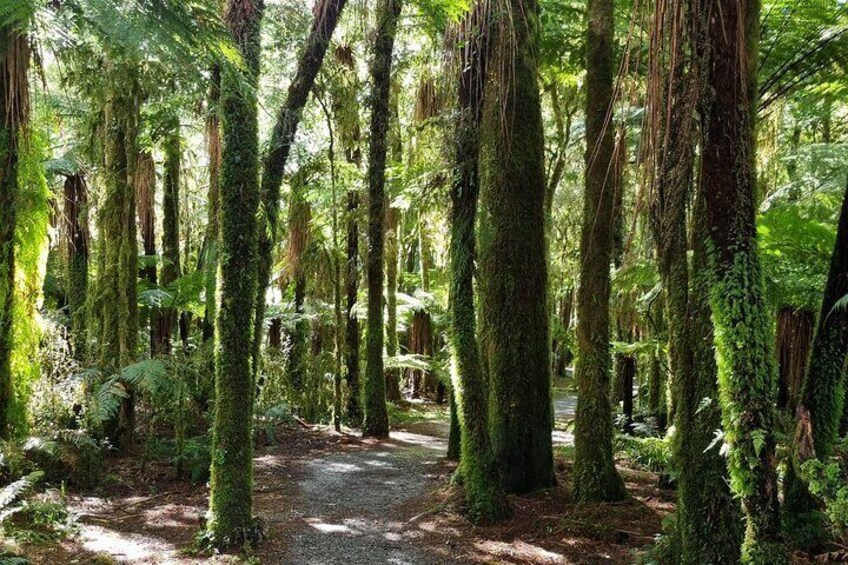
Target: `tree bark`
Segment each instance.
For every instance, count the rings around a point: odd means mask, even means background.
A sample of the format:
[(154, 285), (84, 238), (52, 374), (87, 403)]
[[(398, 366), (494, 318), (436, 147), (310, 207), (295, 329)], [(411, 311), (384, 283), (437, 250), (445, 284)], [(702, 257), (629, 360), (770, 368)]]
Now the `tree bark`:
[(615, 501), (626, 497), (624, 485), (615, 467), (612, 455), (613, 428), (610, 395), (610, 266), (612, 257), (614, 193), (608, 171), (612, 165), (614, 149), (612, 114), (614, 65), (613, 58), (613, 0), (588, 0), (589, 20), (588, 39), (593, 48), (588, 51), (586, 86), (586, 164), (584, 210), (581, 243), (581, 267), (577, 312), (577, 333), (579, 354), (576, 369), (578, 396), (575, 420), (575, 455), (574, 474), (576, 499), (586, 501)]
[(87, 218), (88, 204), (88, 192), (85, 177), (81, 172), (66, 178), (64, 185), (64, 211), (67, 263), (68, 304), (70, 320), (70, 340), (74, 358), (80, 362), (84, 362), (86, 358), (87, 332), (86, 305), (88, 286), (89, 234)]
[(363, 404), (364, 410), (363, 437), (387, 437), (389, 433), (383, 360), (384, 330), (383, 315), (384, 256), (385, 198), (385, 176), (390, 109), (389, 105), (392, 56), (396, 31), (401, 9), (401, 0), (380, 0), (376, 12), (377, 24), (373, 58), (370, 70), (372, 83), (370, 140), (368, 172), (369, 208), (367, 275), (368, 283), (368, 320), (366, 368), (363, 391)]
[(480, 272), (481, 342), (489, 384), (489, 424), (493, 453), (503, 487), (507, 492), (522, 493), (552, 486), (555, 482), (551, 439), (552, 423), (549, 315), (547, 304), (548, 283), (545, 215), (544, 140), (537, 71), (539, 7), (535, 0), (500, 0), (492, 3), (490, 17), (496, 29), (489, 62), (480, 131)]
[(216, 325), (216, 397), (211, 454), (210, 503), (207, 537), (211, 545), (225, 547), (256, 541), (259, 536), (252, 509), (253, 465), (252, 426), (255, 382), (252, 364), (253, 326), (257, 289), (257, 214), (259, 202), (259, 163), (258, 106), (254, 90), (258, 83), (260, 55), (260, 25), (263, 9), (261, 0), (229, 0), (224, 19), (245, 63), (241, 66), (229, 65), (222, 67), (221, 88), (222, 156), (219, 192), (220, 210), (218, 303)]
[(759, 0), (713, 0), (706, 3), (706, 11), (698, 16), (705, 20), (706, 42), (696, 48), (705, 48), (705, 83), (711, 88), (702, 99), (702, 184), (710, 249), (711, 303), (716, 333), (716, 352), (725, 437), (730, 447), (728, 463), (732, 487), (741, 498), (746, 520), (746, 533), (742, 549), (742, 563), (786, 563), (788, 558), (782, 544), (776, 466), (776, 374), (773, 339), (768, 330), (770, 326), (757, 247), (756, 221), (755, 142), (754, 126), (757, 85), (756, 80)]

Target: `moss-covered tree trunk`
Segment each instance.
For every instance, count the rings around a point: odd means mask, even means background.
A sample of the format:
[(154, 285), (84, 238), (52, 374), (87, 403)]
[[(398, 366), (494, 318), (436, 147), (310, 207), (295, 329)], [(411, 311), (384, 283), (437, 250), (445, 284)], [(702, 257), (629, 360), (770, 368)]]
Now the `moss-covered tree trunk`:
[(254, 370), (258, 369), (258, 359), (262, 339), (265, 311), (265, 294), (270, 282), (274, 246), (277, 238), (279, 211), (280, 190), (290, 149), (294, 142), (301, 116), (318, 73), (322, 65), (326, 51), (347, 0), (320, 0), (312, 10), (315, 15), (304, 48), (299, 57), (295, 76), (288, 89), (285, 102), (277, 115), (268, 150), (262, 162), (261, 202), (265, 220), (258, 225), (258, 291), (256, 299), (254, 322)]
[[(489, 52), (489, 40), (483, 26), (487, 15), (485, 2), (479, 0), (462, 23), (459, 50), (458, 110), (455, 134), (455, 157), (451, 190), (450, 227), (450, 310), (452, 361), (452, 386), (451, 413), (455, 412), (459, 428), (459, 455), (465, 495), (472, 518), (483, 521), (493, 521), (504, 516), (509, 510), (498, 477), (488, 427), (487, 387), (481, 365), (474, 291), (476, 248), (475, 232), (479, 192), (479, 133)], [(451, 438), (457, 433), (452, 427)]]
[(612, 165), (614, 148), (612, 116), (614, 66), (613, 57), (613, 0), (589, 0), (588, 49), (586, 88), (586, 163), (584, 209), (581, 242), (581, 269), (577, 308), (577, 326), (578, 356), (576, 370), (578, 397), (575, 420), (575, 461), (574, 470), (575, 492), (577, 499), (587, 501), (614, 501), (625, 497), (624, 485), (615, 467), (612, 454), (613, 431), (612, 406), (609, 398), (611, 353), (610, 348), (610, 266), (612, 257), (614, 193), (608, 171)]
[[(842, 203), (838, 224), (837, 234), (817, 325), (801, 393), (801, 409), (809, 414), (815, 457), (825, 462), (831, 454), (839, 435), (839, 430), (845, 402), (845, 363), (848, 352), (848, 308), (834, 308), (837, 301), (848, 294), (848, 188)], [(794, 461), (790, 461), (785, 480), (785, 508), (795, 515), (816, 510), (816, 504), (805, 485), (798, 480), (794, 467)]]
[(489, 383), (488, 416), (493, 453), (503, 487), (508, 492), (521, 493), (552, 486), (555, 482), (551, 439), (552, 419), (545, 213), (544, 140), (537, 71), (539, 8), (535, 0), (504, 0), (490, 3), (496, 31), (490, 53), (480, 129), (480, 228), (479, 232), (481, 339)]
[(715, 330), (719, 382), (725, 437), (730, 447), (728, 463), (732, 488), (741, 497), (746, 519), (746, 531), (741, 560), (746, 563), (784, 563), (788, 559), (780, 539), (781, 534), (775, 452), (777, 423), (776, 415), (776, 372), (774, 351), (757, 247), (755, 213), (755, 141), (754, 132), (759, 11), (759, 0), (715, 0), (707, 3), (702, 17), (706, 27), (704, 72), (707, 89), (702, 100), (702, 183), (710, 248), (711, 302)]
[[(137, 303), (138, 253), (135, 188), (134, 184), (138, 151), (137, 129), (138, 119), (138, 103), (137, 86), (131, 81), (129, 85), (122, 83), (120, 89), (110, 92), (104, 110), (104, 127), (105, 193), (100, 210), (101, 266), (98, 276), (96, 313), (99, 321), (99, 365), (115, 371), (134, 362), (137, 354), (138, 311)], [(117, 415), (107, 426), (106, 433), (119, 448), (127, 448), (132, 442), (134, 423), (134, 393), (129, 383), (125, 383), (126, 396), (122, 401)], [(109, 70), (112, 74), (134, 72), (125, 68), (113, 68)]]
[[(179, 223), (179, 205), (180, 162), (181, 156), (179, 123), (175, 115), (169, 124), (163, 146), (165, 157), (164, 166), (162, 222), (163, 229), (162, 240), (162, 263), (160, 285), (166, 286), (174, 282), (181, 274)], [(152, 353), (169, 354), (177, 319), (177, 311), (167, 306), (155, 310), (151, 324), (155, 325)]]
[(345, 352), (346, 383), (348, 390), (346, 413), (349, 422), (354, 425), (358, 425), (361, 421), (362, 413), (360, 401), (360, 364), (359, 360), (360, 348), (360, 328), (358, 319), (354, 311), (357, 302), (359, 281), (359, 223), (358, 219), (359, 195), (356, 190), (348, 191), (347, 200), (347, 255), (345, 279), (346, 309)]
[(258, 82), (260, 51), (260, 26), (263, 3), (259, 0), (230, 0), (226, 9), (226, 24), (244, 60), (244, 66), (227, 65), (222, 68), (221, 87), (222, 156), (219, 192), (220, 202), (219, 265), (215, 365), (216, 397), (211, 455), (210, 506), (207, 536), (212, 545), (220, 547), (232, 546), (256, 539), (257, 533), (252, 511), (253, 455), (252, 421), (255, 382), (252, 369), (253, 325), (257, 288), (257, 213), (259, 202), (259, 165), (258, 106), (254, 90), (245, 88), (244, 84), (256, 86)]
[(363, 390), (363, 406), (364, 410), (363, 435), (367, 437), (388, 437), (388, 417), (386, 407), (386, 391), (383, 361), (384, 327), (383, 319), (384, 249), (384, 232), (386, 208), (385, 179), (388, 134), (390, 115), (389, 99), (393, 48), (401, 7), (401, 0), (380, 0), (376, 12), (376, 33), (370, 70), (372, 85), (370, 100), (371, 112), (368, 172), (368, 246), (367, 261), (368, 305), (366, 366)]
[[(739, 517), (727, 483), (727, 467), (719, 448), (709, 448), (721, 423), (717, 395), (716, 367), (713, 355), (713, 335), (706, 270), (706, 228), (702, 197), (696, 200), (692, 238), (694, 256), (691, 274), (688, 256), (690, 241), (687, 225), (687, 211), (692, 198), (696, 135), (694, 114), (697, 98), (696, 68), (687, 50), (687, 25), (692, 25), (690, 6), (682, 3), (669, 6), (655, 15), (655, 45), (668, 45), (668, 52), (658, 51), (651, 55), (651, 88), (654, 98), (649, 102), (654, 173), (655, 198), (652, 204), (652, 225), (657, 248), (657, 258), (665, 296), (665, 310), (668, 329), (668, 349), (675, 430), (673, 447), (678, 476), (676, 533), (680, 547), (679, 562), (685, 564), (716, 563), (734, 563), (738, 561), (740, 536)], [(676, 62), (669, 72), (668, 61)], [(666, 132), (674, 132), (674, 141)]]
[(67, 177), (64, 184), (64, 203), (65, 241), (67, 258), (66, 270), (68, 305), (70, 320), (70, 340), (74, 358), (82, 363), (86, 358), (87, 326), (86, 304), (88, 291), (89, 235), (87, 215), (88, 207), (88, 191), (85, 176), (80, 172)]
[(30, 60), (29, 43), (25, 30), (5, 22), (0, 28), (0, 438), (7, 439), (10, 431), (11, 422), (10, 414), (14, 404), (14, 389), (11, 368), (11, 356), (13, 341), (13, 309), (15, 278), (15, 257), (16, 199), (18, 192), (18, 165), (22, 139), (22, 132), (26, 129), (28, 117), (28, 69)]
[(292, 387), (296, 394), (303, 394), (306, 381), (306, 365), (310, 327), (310, 323), (306, 316), (305, 303), (307, 284), (306, 255), (310, 237), (311, 208), (305, 196), (306, 186), (301, 174), (296, 176), (292, 183), (292, 190), (290, 195), (288, 225), (289, 237), (287, 256), (294, 287), (295, 328), (291, 335), (291, 345), (288, 362), (290, 381)]

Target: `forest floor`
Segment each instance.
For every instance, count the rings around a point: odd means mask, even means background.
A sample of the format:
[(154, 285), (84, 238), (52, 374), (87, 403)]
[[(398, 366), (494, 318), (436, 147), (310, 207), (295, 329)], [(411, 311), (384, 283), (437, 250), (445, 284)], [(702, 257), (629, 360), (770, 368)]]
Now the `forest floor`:
[(491, 563), (496, 564), (631, 564), (661, 529), (661, 519), (673, 510), (674, 491), (659, 488), (656, 475), (620, 466), (632, 498), (619, 504), (581, 505), (571, 501), (569, 453), (571, 437), (565, 424), (573, 416), (574, 398), (561, 392), (555, 401), (558, 424), (553, 438), (557, 447), (557, 487), (531, 496), (513, 497), (514, 518), (494, 527), (474, 527), (461, 515), (462, 495), (449, 481), (456, 464), (445, 460), (447, 424), (444, 408), (413, 409), (416, 415), (384, 441), (361, 440), (352, 433), (337, 434), (320, 427), (289, 426), (279, 431), (277, 441), (255, 450), (255, 511), (264, 521), (267, 538), (254, 550), (245, 555), (193, 555), (188, 551), (201, 525), (207, 502), (207, 488), (173, 480), (173, 470), (166, 462), (149, 463), (143, 470), (137, 458), (110, 460), (109, 477), (120, 477), (95, 492), (67, 494), (68, 503), (76, 517), (76, 533), (61, 542), (35, 545), (26, 548), (34, 564), (108, 564), (281, 563), (295, 565), (360, 565), (370, 564), (423, 565)]

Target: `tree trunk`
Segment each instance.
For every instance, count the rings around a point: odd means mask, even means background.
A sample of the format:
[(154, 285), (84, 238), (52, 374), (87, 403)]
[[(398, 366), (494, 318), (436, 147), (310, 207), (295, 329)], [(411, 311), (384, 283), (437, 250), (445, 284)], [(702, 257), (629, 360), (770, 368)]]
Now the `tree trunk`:
[(742, 550), (742, 561), (746, 563), (786, 563), (787, 557), (780, 539), (781, 534), (776, 467), (776, 368), (757, 246), (756, 229), (755, 137), (754, 133), (759, 5), (759, 0), (716, 0), (707, 3), (710, 13), (700, 14), (706, 21), (705, 83), (713, 87), (702, 100), (702, 186), (705, 197), (712, 280), (711, 301), (716, 337), (719, 383), (725, 435), (730, 447), (728, 463), (732, 485), (742, 500), (747, 529)]
[(216, 311), (216, 295), (218, 260), (219, 228), (219, 185), (221, 162), (221, 140), (219, 108), (220, 90), (220, 68), (215, 64), (212, 73), (206, 124), (207, 148), (209, 163), (209, 184), (207, 200), (207, 213), (206, 246), (204, 262), (205, 274), (205, 309), (203, 325), (203, 341), (214, 338)]
[(494, 521), (506, 515), (509, 509), (500, 485), (489, 435), (487, 387), (481, 364), (474, 293), (474, 267), (476, 255), (475, 229), (479, 190), (478, 158), (480, 149), (479, 131), (483, 107), (483, 97), (490, 51), (488, 29), (484, 25), (488, 15), (486, 2), (478, 0), (462, 24), (461, 40), (458, 44), (460, 59), (458, 78), (458, 110), (455, 137), (454, 171), (451, 188), (450, 226), (450, 300), (451, 346), (453, 359), (452, 382), (452, 410), (456, 411), (460, 430), (461, 468), (465, 496), (472, 518), (481, 521)]
[[(391, 357), (397, 356), (398, 351), (397, 322), (397, 289), (398, 267), (398, 228), (400, 213), (399, 209), (391, 207), (387, 210), (385, 252), (387, 321), (386, 330), (386, 356)], [(386, 392), (387, 400), (397, 403), (401, 400), (399, 373), (398, 369), (387, 369), (386, 374)]]
[(289, 356), (289, 371), (291, 385), (296, 394), (302, 394), (305, 381), (305, 365), (310, 324), (306, 317), (304, 306), (307, 286), (306, 258), (307, 250), (310, 244), (310, 234), (311, 208), (306, 199), (306, 180), (301, 173), (293, 177), (289, 206), (288, 228), (289, 236), (287, 253), (288, 265), (294, 283), (294, 303), (296, 319)]
[(86, 305), (88, 286), (89, 234), (87, 218), (88, 206), (88, 192), (84, 174), (78, 173), (66, 178), (64, 185), (64, 211), (67, 263), (68, 304), (70, 320), (70, 340), (74, 358), (80, 362), (84, 362), (86, 358), (87, 332)]
[[(718, 449), (709, 447), (720, 424), (720, 411), (715, 403), (705, 405), (703, 400), (717, 397), (716, 368), (713, 354), (712, 325), (705, 268), (706, 238), (702, 198), (696, 200), (692, 240), (695, 252), (691, 274), (688, 257), (689, 241), (687, 214), (693, 182), (696, 135), (694, 116), (699, 84), (691, 79), (697, 69), (687, 50), (687, 28), (696, 21), (687, 4), (662, 2), (657, 8), (652, 45), (669, 45), (668, 52), (659, 50), (651, 55), (649, 91), (656, 93), (649, 103), (650, 143), (652, 149), (655, 193), (651, 217), (659, 268), (664, 290), (666, 318), (668, 322), (668, 352), (675, 433), (674, 454), (678, 475), (678, 507), (677, 532), (680, 542), (680, 562), (686, 564), (713, 563), (733, 563), (738, 561), (740, 536), (739, 517), (727, 483), (726, 464)], [(659, 378), (652, 378), (651, 413), (659, 413)], [(668, 61), (676, 62), (669, 71)]]
[[(801, 393), (802, 405), (809, 415), (816, 458), (825, 462), (830, 456), (839, 435), (841, 419), (844, 411), (845, 385), (844, 367), (848, 350), (848, 309), (835, 307), (836, 302), (848, 294), (848, 190), (847, 188), (840, 213), (835, 244), (814, 339)], [(786, 507), (797, 514), (816, 510), (816, 502), (810, 495), (806, 486), (798, 481), (792, 464), (787, 472), (785, 500)]]
[(362, 412), (360, 402), (360, 365), (359, 361), (360, 335), (359, 321), (354, 312), (358, 294), (359, 272), (359, 247), (358, 218), (359, 196), (356, 191), (348, 191), (347, 224), (346, 301), (345, 363), (348, 394), (346, 412), (349, 422), (353, 425), (357, 425), (361, 422)]
[(244, 88), (245, 83), (255, 88), (258, 83), (260, 52), (260, 25), (263, 4), (257, 0), (229, 0), (225, 20), (244, 61), (243, 66), (229, 65), (222, 68), (221, 87), (222, 156), (219, 188), (220, 208), (218, 303), (216, 325), (216, 397), (211, 454), (210, 505), (207, 537), (211, 545), (222, 547), (239, 545), (258, 540), (258, 529), (252, 513), (253, 455), (252, 425), (254, 402), (254, 374), (252, 366), (253, 326), (257, 288), (257, 214), (259, 202), (259, 165), (258, 106), (253, 89)]
[(551, 487), (555, 482), (551, 439), (552, 423), (549, 315), (547, 304), (547, 260), (545, 218), (544, 140), (537, 71), (539, 8), (535, 0), (502, 0), (490, 3), (495, 27), (480, 129), (480, 201), (481, 207), (479, 281), (482, 344), (489, 383), (489, 424), (494, 456), (504, 490), (515, 494)]
[(16, 208), (15, 201), (18, 190), (18, 167), (22, 133), (26, 131), (28, 118), (28, 69), (30, 60), (29, 41), (25, 31), (7, 23), (0, 26), (0, 45), (4, 49), (0, 53), (0, 438), (8, 439), (11, 431), (15, 397), (13, 377), (11, 370), (11, 355), (13, 343), (13, 311), (15, 276), (15, 252)]
[[(180, 130), (177, 118), (173, 117), (168, 129), (163, 145), (165, 155), (163, 193), (163, 233), (162, 242), (163, 248), (160, 284), (164, 287), (174, 282), (181, 275), (181, 267), (179, 243), (179, 193), (180, 171)], [(177, 320), (177, 312), (168, 306), (156, 310), (154, 318), (158, 327), (157, 336), (153, 353), (168, 355), (171, 351), (171, 345)]]
[(387, 437), (389, 433), (383, 360), (384, 325), (383, 320), (384, 247), (385, 193), (385, 175), (387, 148), (387, 138), (390, 116), (389, 105), (392, 56), (396, 31), (401, 9), (401, 0), (380, 0), (376, 12), (377, 24), (373, 58), (370, 70), (372, 83), (370, 140), (368, 172), (369, 202), (369, 243), (367, 265), (368, 291), (368, 320), (366, 368), (363, 395), (364, 414), (363, 433), (364, 437)]
[(776, 343), (778, 367), (778, 408), (793, 416), (800, 402), (800, 396), (813, 339), (815, 316), (811, 310), (787, 306), (780, 309), (777, 315), (777, 322)]
[(577, 311), (577, 333), (579, 354), (576, 369), (578, 396), (575, 420), (575, 497), (583, 501), (615, 501), (626, 497), (624, 485), (615, 467), (612, 455), (613, 427), (610, 397), (610, 266), (612, 257), (614, 192), (607, 175), (612, 162), (614, 150), (612, 115), (614, 66), (613, 55), (613, 0), (589, 0), (589, 44), (594, 47), (588, 51), (586, 86), (586, 137), (587, 141), (584, 210), (581, 243), (581, 269)]
[[(98, 284), (98, 313), (100, 336), (99, 365), (116, 371), (136, 361), (138, 320), (137, 299), (138, 256), (135, 189), (134, 185), (138, 150), (137, 130), (138, 118), (138, 87), (131, 81), (130, 85), (122, 84), (120, 90), (111, 92), (105, 104), (105, 193), (100, 211), (101, 261)], [(116, 419), (106, 424), (106, 431), (112, 441), (121, 449), (129, 447), (133, 441), (134, 415), (134, 393), (130, 383), (124, 383), (126, 397), (122, 400)], [(111, 68), (112, 75), (134, 73), (130, 68)]]
[(315, 16), (304, 48), (299, 57), (295, 77), (289, 87), (285, 103), (277, 115), (268, 150), (262, 162), (261, 202), (265, 220), (258, 224), (258, 262), (257, 271), (258, 281), (254, 320), (254, 332), (255, 336), (253, 348), (254, 370), (258, 370), (258, 362), (263, 330), (265, 311), (265, 294), (270, 283), (273, 249), (277, 239), (280, 191), (288, 156), (296, 134), (300, 119), (317, 75), (322, 65), (326, 51), (347, 0), (320, 0), (314, 7)]

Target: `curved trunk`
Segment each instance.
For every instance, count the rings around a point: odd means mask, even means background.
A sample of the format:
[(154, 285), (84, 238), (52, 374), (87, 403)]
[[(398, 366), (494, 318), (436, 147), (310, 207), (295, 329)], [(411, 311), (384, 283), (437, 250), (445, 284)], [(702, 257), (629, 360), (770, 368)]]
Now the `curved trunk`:
[(295, 76), (289, 87), (285, 103), (277, 115), (268, 150), (262, 162), (261, 200), (265, 218), (258, 226), (258, 258), (257, 271), (258, 289), (254, 311), (254, 335), (253, 354), (254, 370), (258, 369), (258, 359), (261, 346), (265, 312), (265, 294), (270, 283), (273, 249), (277, 239), (280, 191), (287, 161), (297, 130), (301, 116), (318, 73), (322, 65), (326, 51), (347, 0), (321, 0), (313, 7), (315, 16), (304, 49), (300, 55)]

